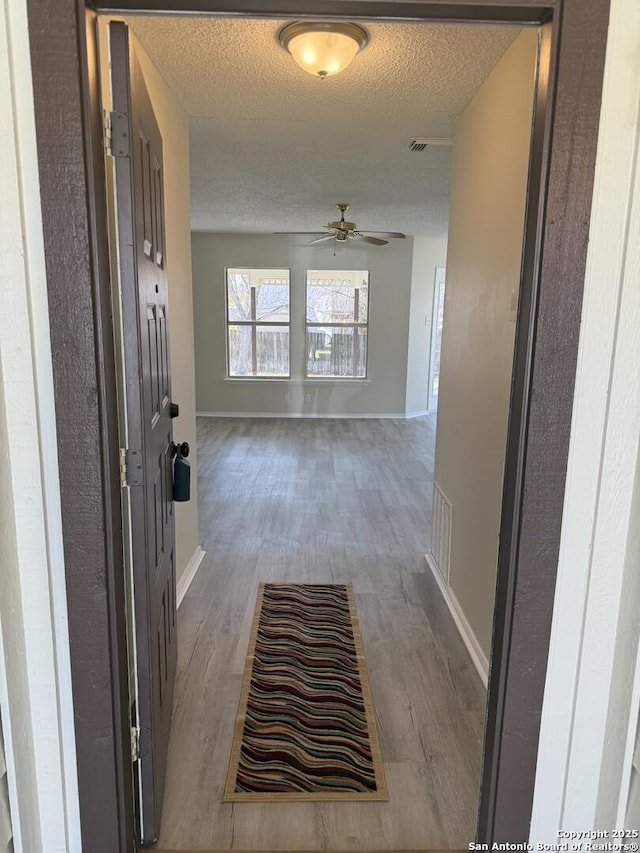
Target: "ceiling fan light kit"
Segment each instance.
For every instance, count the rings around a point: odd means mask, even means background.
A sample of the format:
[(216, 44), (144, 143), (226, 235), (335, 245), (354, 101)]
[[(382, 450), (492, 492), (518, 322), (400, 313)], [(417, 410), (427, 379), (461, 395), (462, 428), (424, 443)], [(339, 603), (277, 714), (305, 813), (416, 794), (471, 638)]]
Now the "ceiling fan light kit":
[(335, 205), (342, 217), (338, 220), (327, 223), (324, 228), (329, 229), (329, 233), (321, 232), (274, 232), (278, 235), (297, 236), (303, 235), (314, 236), (313, 240), (309, 241), (308, 245), (312, 245), (330, 240), (334, 240), (334, 244), (343, 243), (354, 239), (378, 246), (387, 245), (390, 239), (404, 239), (406, 235), (400, 232), (359, 231), (355, 222), (345, 221), (345, 214), (349, 207), (347, 203), (340, 203)]
[(323, 79), (341, 72), (350, 64), (360, 50), (364, 48), (368, 41), (368, 33), (359, 25), (348, 22), (292, 22), (281, 29), (278, 35), (280, 45), (291, 54), (297, 64), (304, 70)]

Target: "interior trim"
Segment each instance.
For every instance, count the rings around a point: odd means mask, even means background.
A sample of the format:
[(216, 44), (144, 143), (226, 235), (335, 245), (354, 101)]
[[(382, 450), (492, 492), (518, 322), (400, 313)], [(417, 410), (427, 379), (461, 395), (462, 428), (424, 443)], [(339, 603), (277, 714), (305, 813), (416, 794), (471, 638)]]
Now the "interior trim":
[(177, 608), (179, 608), (191, 585), (199, 569), (206, 554), (201, 545), (198, 545), (195, 550), (179, 580), (176, 585), (176, 596)]
[(438, 586), (443, 599), (447, 606), (453, 620), (485, 689), (488, 687), (489, 663), (473, 631), (470, 626), (453, 590), (442, 578), (432, 554), (429, 552), (424, 555), (427, 564)]

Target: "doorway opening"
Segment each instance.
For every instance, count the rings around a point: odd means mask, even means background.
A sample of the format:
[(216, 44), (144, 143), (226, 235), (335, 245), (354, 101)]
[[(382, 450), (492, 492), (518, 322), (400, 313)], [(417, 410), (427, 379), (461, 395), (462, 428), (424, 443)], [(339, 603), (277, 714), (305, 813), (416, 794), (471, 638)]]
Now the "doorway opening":
[(442, 342), (442, 335), (444, 316), (445, 290), (446, 284), (446, 270), (442, 267), (437, 267), (435, 272), (431, 327), (431, 346), (429, 362), (428, 411), (435, 412), (437, 408), (440, 374), (440, 365)]
[[(249, 170), (255, 196), (225, 203), (223, 215), (196, 187), (190, 216), (201, 224), (191, 239), (195, 333), (196, 408), (203, 413), (198, 430), (200, 541), (207, 553), (191, 586), (181, 583), (188, 567), (177, 565), (178, 587), (183, 586), (178, 623), (198, 626), (194, 635), (186, 628), (178, 665), (172, 736), (154, 748), (169, 750), (161, 846), (170, 847), (313, 849), (356, 839), (368, 805), (317, 805), (282, 807), (269, 835), (265, 807), (221, 802), (234, 716), (258, 582), (353, 583), (361, 618), (390, 789), (390, 804), (377, 805), (367, 844), (387, 849), (462, 847), (475, 833), (503, 476), (539, 40), (536, 28), (369, 24), (379, 51), (434, 54), (441, 66), (447, 49), (459, 57), (480, 54), (465, 69), (458, 89), (433, 96), (434, 81), (414, 72), (387, 87), (412, 93), (396, 111), (392, 141), (396, 143), (446, 99), (453, 103), (439, 118), (439, 146), (416, 165), (411, 147), (381, 189), (353, 164), (360, 155), (381, 178), (390, 145), (367, 143), (390, 101), (376, 90), (362, 115), (348, 123), (359, 81), (334, 93), (310, 88), (326, 81), (297, 80), (279, 115), (278, 81), (260, 92), (264, 113), (244, 93), (252, 87), (244, 44), (263, 54), (265, 33), (273, 43), (281, 22), (152, 18), (126, 18), (138, 40), (134, 49), (143, 71), (129, 74), (144, 81), (165, 133), (162, 192), (145, 183), (148, 130), (143, 129), (139, 269), (157, 254), (167, 269), (170, 330), (172, 251), (186, 223), (153, 224), (158, 197), (177, 203), (166, 187), (187, 153), (171, 137), (174, 112), (190, 109), (191, 176), (214, 170), (208, 152), (236, 144), (247, 128), (232, 118), (240, 104), (266, 164)], [(274, 233), (296, 221), (312, 228), (313, 220), (303, 206), (314, 192), (334, 192), (348, 179), (350, 193), (365, 198), (377, 229), (386, 221), (397, 241), (345, 246), (309, 232)], [(451, 144), (458, 149), (452, 196), (450, 261), (455, 275), (444, 361), (443, 434), (437, 445), (435, 415), (427, 414), (439, 383)], [(300, 147), (315, 183), (298, 178), (277, 210), (263, 211), (269, 181), (283, 182)], [(245, 137), (240, 170), (230, 154), (211, 182), (240, 187), (255, 155)], [(140, 816), (142, 838), (155, 841), (164, 779)], [(203, 43), (214, 58), (229, 41), (238, 47), (222, 64), (208, 58), (210, 84), (196, 61), (187, 69), (182, 56), (196, 57)], [(110, 49), (114, 118), (130, 109), (118, 96), (118, 49)], [(321, 153), (334, 128), (340, 124), (342, 171)], [(188, 357), (188, 344), (169, 331), (171, 362)], [(219, 88), (234, 114), (213, 103), (210, 118), (202, 113)], [(493, 308), (479, 321), (464, 306), (470, 300)], [(473, 396), (477, 384), (493, 386), (485, 409)], [(510, 162), (498, 151), (502, 127), (508, 125)], [(301, 112), (312, 92), (317, 98), (315, 123)], [(249, 214), (254, 219), (244, 232), (221, 231)], [(287, 142), (283, 130), (305, 119), (304, 131)], [(462, 345), (470, 381), (456, 379)], [(144, 294), (143, 336), (148, 328), (149, 297)], [(199, 102), (191, 102), (193, 78), (200, 79)], [(142, 658), (150, 631), (137, 625), (131, 633), (143, 633)], [(422, 105), (417, 89), (432, 91), (432, 101)], [(462, 469), (462, 494), (456, 494), (456, 464)], [(167, 350), (156, 329), (158, 362)], [(118, 208), (118, 156), (112, 141)], [(391, 183), (405, 181), (390, 205)], [(286, 165), (278, 175), (272, 148)], [(117, 212), (122, 228), (133, 217)], [(144, 712), (134, 720), (144, 734)], [(409, 412), (408, 398), (423, 400)], [(496, 221), (483, 234), (482, 220)]]
[[(387, 13), (393, 18), (509, 21), (542, 24), (542, 73), (539, 79), (522, 280), (531, 284), (520, 305), (506, 471), (491, 682), (478, 839), (526, 839), (534, 781), (539, 716), (542, 700), (564, 486), (586, 243), (609, 5), (598, 0), (558, 0), (543, 6), (535, 0), (489, 6), (419, 0), (413, 3), (317, 5), (308, 13), (354, 15)], [(94, 11), (60, 1), (57, 14), (40, 27), (37, 5), (30, 2), (30, 41), (50, 309), (60, 458), (71, 652), (83, 841), (94, 849), (130, 850), (133, 846), (129, 764), (130, 754), (126, 684), (120, 530), (111, 521), (119, 515), (119, 480), (114, 398), (114, 374), (101, 157), (102, 134), (95, 69)], [(241, 2), (218, 3), (200, 0), (187, 11), (250, 13)], [(71, 434), (97, 452), (95, 458), (64, 453), (63, 437)], [(119, 11), (169, 11), (170, 3), (120, 3)], [(65, 216), (60, 216), (60, 170), (78, 192), (65, 198)], [(266, 0), (261, 12), (275, 16), (291, 12), (274, 0)], [(68, 323), (78, 318), (76, 346), (68, 347)], [(579, 170), (580, 180), (566, 182), (568, 168)], [(586, 68), (580, 60), (586, 50), (593, 60)], [(96, 584), (108, 591), (108, 596), (95, 596)], [(562, 12), (562, 32), (553, 26)], [(87, 529), (100, 533), (87, 541)], [(79, 34), (86, 24), (87, 43)]]

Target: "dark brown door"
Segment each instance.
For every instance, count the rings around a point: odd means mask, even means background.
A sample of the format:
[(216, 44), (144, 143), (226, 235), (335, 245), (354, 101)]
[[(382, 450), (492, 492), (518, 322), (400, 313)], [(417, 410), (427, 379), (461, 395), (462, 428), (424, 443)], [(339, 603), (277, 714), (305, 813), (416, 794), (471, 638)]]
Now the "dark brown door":
[(111, 76), (113, 111), (111, 115), (111, 151), (115, 165), (116, 210), (124, 382), (122, 397), (127, 410), (122, 420), (126, 430), (126, 498), (128, 502), (133, 586), (133, 635), (130, 651), (136, 658), (132, 725), (140, 731), (134, 770), (139, 840), (150, 844), (159, 836), (176, 664), (175, 538), (172, 493), (172, 442), (168, 340), (166, 261), (164, 249), (164, 213), (162, 141), (147, 90), (124, 23), (111, 23), (110, 28)]

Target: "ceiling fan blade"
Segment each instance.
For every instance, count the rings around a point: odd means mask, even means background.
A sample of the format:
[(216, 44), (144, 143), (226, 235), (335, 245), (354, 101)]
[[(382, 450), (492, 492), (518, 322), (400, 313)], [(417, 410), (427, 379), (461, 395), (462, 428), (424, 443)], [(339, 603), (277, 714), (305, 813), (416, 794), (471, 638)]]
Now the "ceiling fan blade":
[(311, 245), (323, 242), (327, 240), (335, 239), (335, 234), (326, 234), (321, 236), (320, 236), (315, 239), (309, 241), (307, 245)]
[(407, 237), (404, 233), (398, 232), (371, 231), (361, 231), (360, 234), (371, 235), (377, 235), (381, 237), (402, 239)]
[(313, 236), (320, 235), (325, 232), (316, 231), (310, 232), (300, 231), (302, 232), (272, 232), (278, 236), (294, 236), (298, 235), (298, 236), (302, 235)]
[(359, 232), (354, 235), (354, 239), (360, 240), (374, 245), (387, 245), (389, 241), (375, 237), (367, 236)]

